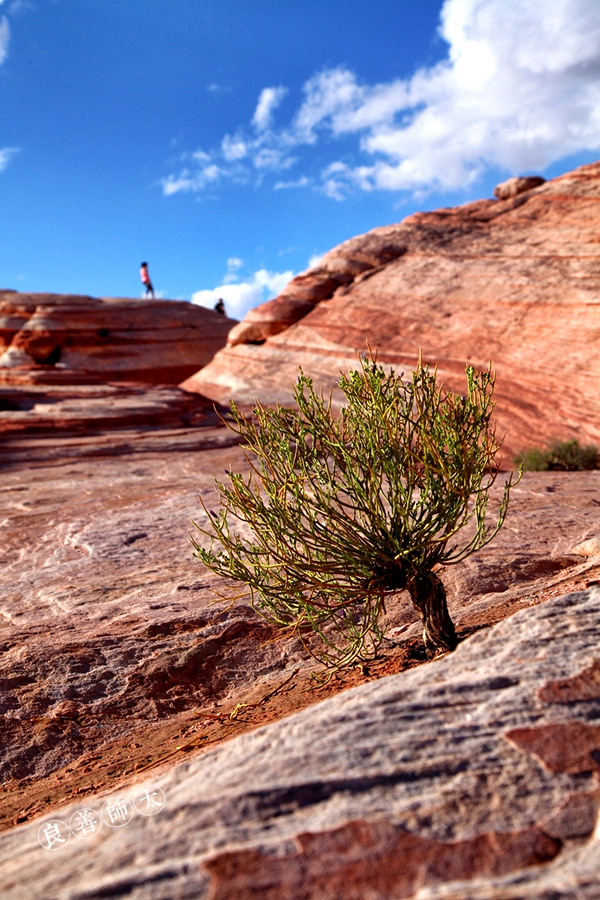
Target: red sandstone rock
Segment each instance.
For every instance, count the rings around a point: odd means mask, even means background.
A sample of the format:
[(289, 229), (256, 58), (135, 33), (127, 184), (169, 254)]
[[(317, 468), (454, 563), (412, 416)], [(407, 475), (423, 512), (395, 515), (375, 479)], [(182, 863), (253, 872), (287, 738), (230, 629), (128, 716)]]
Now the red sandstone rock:
[(291, 281), (282, 294), (272, 300), (268, 301), (249, 311), (244, 320), (236, 325), (229, 333), (228, 342), (232, 346), (241, 343), (261, 343), (268, 337), (284, 330), (302, 318), (322, 300), (330, 298), (339, 286), (352, 281), (352, 277), (342, 272), (330, 272), (326, 269), (318, 267), (296, 277)]
[(549, 862), (556, 856), (561, 844), (537, 828), (509, 833), (487, 833), (459, 842), (443, 842), (417, 836), (384, 820), (374, 821), (352, 821), (332, 831), (301, 834), (294, 838), (298, 851), (276, 856), (253, 850), (226, 851), (212, 858), (205, 864), (212, 877), (211, 891), (207, 900), (254, 900), (258, 895), (264, 900), (361, 900), (367, 897), (384, 897), (388, 900), (402, 900), (413, 896), (421, 886), (500, 875)]
[[(336, 289), (330, 299), (323, 299), (299, 321), (259, 345), (238, 343), (221, 350), (207, 367), (183, 384), (221, 401), (231, 395), (241, 402), (289, 402), (299, 364), (325, 389), (335, 385), (340, 370), (356, 365), (357, 355), (369, 343), (383, 361), (403, 370), (413, 367), (421, 349), (425, 361), (436, 365), (449, 388), (463, 390), (465, 361), (485, 369), (491, 359), (497, 372), (496, 409), (499, 434), (506, 432), (505, 460), (515, 451), (558, 437), (600, 442), (600, 165), (588, 165), (506, 200), (482, 200), (459, 207), (414, 214), (398, 224), (379, 228), (337, 246), (321, 260), (319, 279), (335, 272), (354, 279)], [(246, 320), (235, 329), (234, 340), (242, 340)], [(259, 307), (248, 320), (248, 327), (263, 315)], [(282, 301), (271, 301), (270, 311)], [(252, 339), (261, 340), (260, 328)]]
[(541, 185), (545, 183), (545, 178), (538, 176), (529, 176), (525, 177), (513, 177), (495, 187), (494, 192), (494, 196), (499, 199), (508, 199), (518, 195)]
[(52, 382), (84, 383), (88, 380), (140, 381), (175, 384), (205, 365), (225, 342), (232, 321), (210, 310), (181, 301), (114, 298), (94, 298), (86, 296), (0, 292), (0, 384)]
[(535, 756), (552, 772), (574, 774), (595, 772), (600, 774), (600, 726), (574, 720), (573, 721), (509, 730), (504, 736), (522, 750)]
[[(594, 823), (600, 800), (596, 773), (571, 764), (569, 744), (573, 725), (591, 731), (600, 711), (599, 699), (574, 704), (539, 704), (542, 685), (578, 675), (596, 661), (600, 591), (593, 589), (556, 598), (466, 639), (454, 653), (406, 672), (367, 683), (174, 765), (112, 790), (104, 782), (85, 798), (69, 796), (65, 804), (0, 836), (0, 889), (3, 899), (132, 896), (144, 900), (192, 897), (201, 900), (402, 900), (545, 900), (551, 897), (597, 898), (600, 866)], [(71, 675), (57, 679), (55, 672), (73, 659), (73, 643), (49, 662), (34, 716), (52, 713), (46, 740), (52, 749), (75, 733), (96, 738), (99, 719), (74, 720), (74, 704), (112, 708), (124, 728), (132, 721), (116, 709), (128, 689), (124, 668), (132, 679), (140, 723), (157, 728), (154, 700), (167, 706), (180, 700), (194, 673), (200, 690), (219, 676), (218, 640), (236, 624), (238, 638), (245, 635), (235, 608), (226, 622), (216, 623), (199, 604), (173, 613), (144, 608), (141, 596), (134, 619), (123, 616), (100, 622)], [(166, 805), (152, 817), (136, 812), (122, 829), (105, 824), (86, 839), (75, 833), (49, 853), (37, 840), (52, 820), (67, 823), (84, 807), (99, 815), (106, 801), (141, 799), (161, 789)], [(16, 723), (23, 712), (11, 702), (16, 691), (31, 702), (31, 682), (24, 653), (14, 650), (15, 670), (8, 679), (7, 721)], [(225, 665), (249, 667), (247, 656), (228, 641)], [(505, 735), (538, 735), (538, 742), (517, 744)], [(552, 760), (547, 759), (543, 734), (553, 735)], [(275, 647), (262, 642), (260, 651), (274, 662)], [(77, 630), (81, 609), (70, 614)], [(162, 678), (148, 679), (152, 664)], [(103, 753), (96, 740), (93, 757)], [(186, 652), (174, 653), (178, 640)], [(94, 690), (83, 691), (93, 678)]]
[(46, 386), (33, 384), (26, 388), (18, 386), (0, 388), (0, 435), (6, 440), (7, 435), (80, 434), (133, 427), (164, 428), (186, 427), (217, 423), (213, 403), (200, 395), (191, 393), (171, 385), (151, 385), (135, 383), (102, 384), (66, 386), (62, 385)]

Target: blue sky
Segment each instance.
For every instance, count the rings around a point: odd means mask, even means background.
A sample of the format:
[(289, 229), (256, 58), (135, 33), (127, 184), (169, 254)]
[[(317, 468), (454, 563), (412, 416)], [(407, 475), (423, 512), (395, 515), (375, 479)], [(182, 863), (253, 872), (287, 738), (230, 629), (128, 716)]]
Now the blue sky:
[(340, 241), (413, 212), (490, 196), (494, 185), (509, 175), (536, 171), (549, 177), (600, 157), (600, 3), (591, 0), (339, 0), (0, 0), (0, 286), (27, 291), (77, 292), (101, 296), (140, 296), (139, 262), (146, 259), (158, 294), (211, 305), (222, 294), (232, 315), (242, 315), (248, 307), (277, 293), (287, 280)]

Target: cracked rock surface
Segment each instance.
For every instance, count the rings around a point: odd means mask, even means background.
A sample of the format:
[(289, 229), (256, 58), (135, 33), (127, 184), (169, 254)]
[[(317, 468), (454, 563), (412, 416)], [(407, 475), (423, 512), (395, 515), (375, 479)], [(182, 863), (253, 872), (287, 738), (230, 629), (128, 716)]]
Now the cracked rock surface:
[[(594, 829), (600, 800), (600, 692), (598, 641), (600, 590), (596, 586), (522, 611), (463, 642), (455, 652), (412, 670), (360, 686), (271, 725), (242, 736), (131, 789), (134, 794), (162, 790), (166, 804), (155, 816), (135, 815), (122, 827), (103, 826), (86, 838), (77, 835), (48, 851), (38, 843), (39, 820), (0, 836), (0, 885), (4, 897), (98, 898), (103, 897), (182, 898), (303, 900), (460, 897), (495, 898), (597, 897), (600, 861)], [(78, 806), (63, 807), (56, 819), (68, 821)], [(88, 801), (90, 809), (100, 811), (104, 796)]]

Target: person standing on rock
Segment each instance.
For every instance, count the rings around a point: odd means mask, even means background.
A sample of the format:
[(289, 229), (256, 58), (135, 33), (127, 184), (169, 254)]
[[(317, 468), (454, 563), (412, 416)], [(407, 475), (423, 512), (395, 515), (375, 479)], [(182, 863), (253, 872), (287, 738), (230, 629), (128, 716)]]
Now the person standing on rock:
[(144, 296), (147, 297), (149, 296), (154, 299), (154, 291), (153, 287), (148, 271), (148, 262), (141, 262), (140, 274), (141, 280), (145, 288), (145, 292)]
[(218, 313), (222, 315), (226, 315), (225, 307), (224, 302), (222, 298), (220, 298), (214, 306), (214, 310)]

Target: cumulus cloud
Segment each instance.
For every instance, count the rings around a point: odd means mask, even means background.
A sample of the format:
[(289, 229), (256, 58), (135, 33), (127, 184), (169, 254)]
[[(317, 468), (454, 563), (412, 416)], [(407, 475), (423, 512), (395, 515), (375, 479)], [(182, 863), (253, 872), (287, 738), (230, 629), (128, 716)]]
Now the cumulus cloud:
[(416, 72), (411, 79), (372, 87), (359, 85), (351, 72), (323, 72), (311, 83), (299, 119), (309, 135), (324, 128), (336, 135), (359, 133), (361, 151), (374, 162), (352, 166), (336, 162), (322, 174), (327, 192), (334, 196), (351, 183), (363, 189), (409, 190), (417, 188), (458, 188), (474, 180), (491, 165), (514, 172), (547, 167), (551, 162), (581, 150), (600, 147), (600, 7), (595, 0), (446, 0), (442, 10), (440, 32), (449, 45), (448, 59), (430, 69)]
[(0, 149), (0, 171), (2, 171), (8, 164), (11, 158), (18, 152), (18, 148), (14, 147), (9, 147), (7, 148)]
[(273, 117), (273, 112), (280, 104), (289, 90), (283, 86), (265, 88), (261, 91), (252, 121), (252, 123), (258, 131), (263, 131), (272, 125)]
[(271, 272), (263, 268), (256, 271), (249, 279), (230, 281), (231, 269), (238, 268), (242, 261), (232, 257), (228, 262), (229, 273), (225, 276), (223, 284), (213, 289), (196, 291), (191, 298), (191, 303), (212, 309), (219, 298), (224, 300), (227, 314), (232, 318), (241, 319), (250, 309), (267, 300), (278, 295), (295, 275), (291, 270), (284, 272)]
[(354, 160), (344, 147), (344, 161), (332, 157), (316, 178), (303, 173), (288, 181), (276, 180), (275, 189), (312, 186), (335, 199), (343, 199), (350, 190), (420, 191), (457, 189), (473, 183), (487, 168), (496, 167), (511, 173), (544, 169), (551, 163), (575, 153), (600, 148), (600, 5), (597, 0), (444, 0), (438, 31), (449, 47), (446, 58), (433, 67), (418, 70), (409, 78), (369, 86), (344, 66), (318, 72), (303, 85), (304, 98), (287, 128), (274, 129), (272, 112), (284, 97), (286, 88), (265, 88), (260, 94), (252, 121), (255, 133), (248, 137), (242, 128), (224, 138), (219, 152), (196, 154), (198, 165), (163, 180), (163, 191), (200, 190), (220, 179), (246, 182), (290, 169), (309, 154), (309, 148), (326, 138), (328, 153), (339, 138), (356, 140)]
[(0, 18), (0, 64), (3, 63), (8, 53), (8, 47), (10, 36), (10, 30), (8, 20), (5, 15)]

